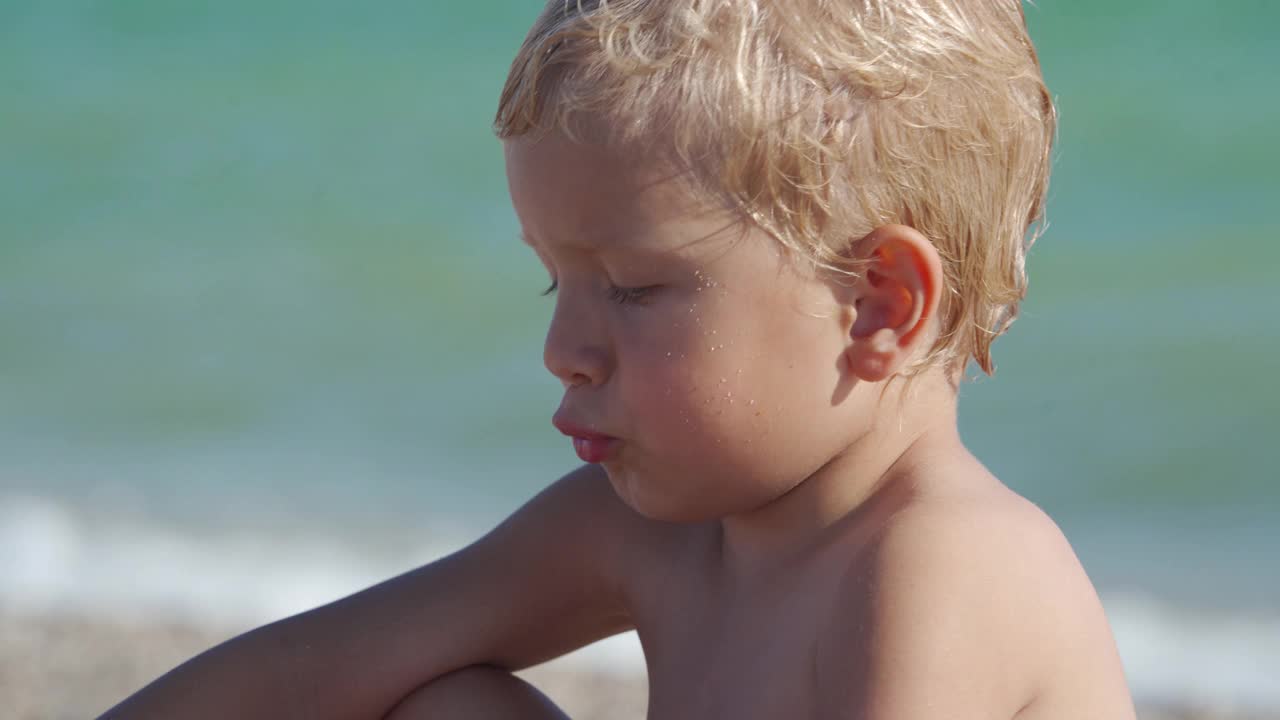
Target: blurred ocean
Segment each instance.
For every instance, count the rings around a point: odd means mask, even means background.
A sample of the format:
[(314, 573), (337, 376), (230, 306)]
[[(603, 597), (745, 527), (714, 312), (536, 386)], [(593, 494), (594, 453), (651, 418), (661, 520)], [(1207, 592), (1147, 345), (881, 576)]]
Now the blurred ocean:
[[(0, 0), (0, 607), (59, 608), (256, 623), (318, 604), (438, 556), (476, 536), (577, 461), (548, 421), (560, 391), (541, 365), (545, 273), (518, 241), (490, 121), (507, 64), (536, 11), (535, 2), (225, 2)], [(1277, 3), (1043, 0), (1027, 12), (1062, 116), (1048, 231), (1031, 256), (1032, 295), (1011, 335), (997, 343), (998, 375), (963, 388), (962, 429), (973, 449), (1006, 481), (1060, 521), (1105, 598), (1135, 692), (1141, 699), (1280, 709), (1280, 477), (1275, 468), (1280, 392), (1279, 94), (1275, 92)], [(638, 652), (623, 641), (609, 661), (635, 668)]]

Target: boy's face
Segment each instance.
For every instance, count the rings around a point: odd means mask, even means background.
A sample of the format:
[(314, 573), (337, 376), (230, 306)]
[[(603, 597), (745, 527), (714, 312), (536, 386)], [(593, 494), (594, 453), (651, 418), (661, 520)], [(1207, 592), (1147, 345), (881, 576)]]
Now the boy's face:
[(602, 464), (619, 495), (639, 513), (664, 520), (704, 520), (747, 511), (776, 499), (836, 456), (865, 425), (870, 411), (849, 395), (853, 382), (841, 358), (847, 342), (833, 285), (792, 264), (772, 238), (723, 211), (695, 202), (689, 189), (667, 169), (635, 153), (599, 145), (579, 144), (554, 133), (538, 139), (516, 137), (504, 146), (510, 191), (525, 237), (549, 271), (556, 287), (555, 308), (545, 345), (545, 364), (566, 386), (555, 424), (571, 437), (582, 459)]

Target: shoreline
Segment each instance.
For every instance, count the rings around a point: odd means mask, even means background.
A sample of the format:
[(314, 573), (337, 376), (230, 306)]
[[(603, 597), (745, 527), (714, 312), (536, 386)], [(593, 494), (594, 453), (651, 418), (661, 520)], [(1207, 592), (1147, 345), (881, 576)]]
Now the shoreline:
[[(19, 611), (0, 606), (0, 704), (13, 720), (79, 720), (96, 717), (133, 692), (186, 659), (247, 629), (168, 619), (94, 617), (90, 614), (47, 611)], [(579, 664), (552, 662), (519, 673), (540, 688), (576, 720), (642, 720), (647, 703), (647, 680), (641, 673), (623, 674), (585, 669)], [(1280, 712), (1262, 714), (1238, 712), (1225, 708), (1168, 706), (1150, 704), (1138, 706), (1139, 720), (1280, 720)]]

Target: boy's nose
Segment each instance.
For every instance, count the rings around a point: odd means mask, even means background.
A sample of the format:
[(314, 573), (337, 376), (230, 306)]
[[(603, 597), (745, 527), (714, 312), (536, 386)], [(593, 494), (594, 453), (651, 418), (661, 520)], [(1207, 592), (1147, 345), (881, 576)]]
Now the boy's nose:
[(600, 385), (606, 380), (609, 372), (608, 352), (598, 333), (592, 331), (587, 318), (573, 317), (556, 309), (544, 345), (544, 363), (548, 370), (559, 379), (566, 388), (584, 385)]

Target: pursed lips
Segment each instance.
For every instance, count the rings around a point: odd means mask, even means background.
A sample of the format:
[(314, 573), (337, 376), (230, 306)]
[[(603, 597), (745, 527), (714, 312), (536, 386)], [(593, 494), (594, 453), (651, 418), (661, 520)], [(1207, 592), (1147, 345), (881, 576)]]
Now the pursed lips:
[(621, 442), (618, 438), (591, 430), (570, 420), (566, 417), (567, 413), (561, 408), (552, 419), (552, 424), (564, 435), (571, 437), (575, 451), (581, 460), (588, 463), (598, 463), (606, 461), (617, 449)]

